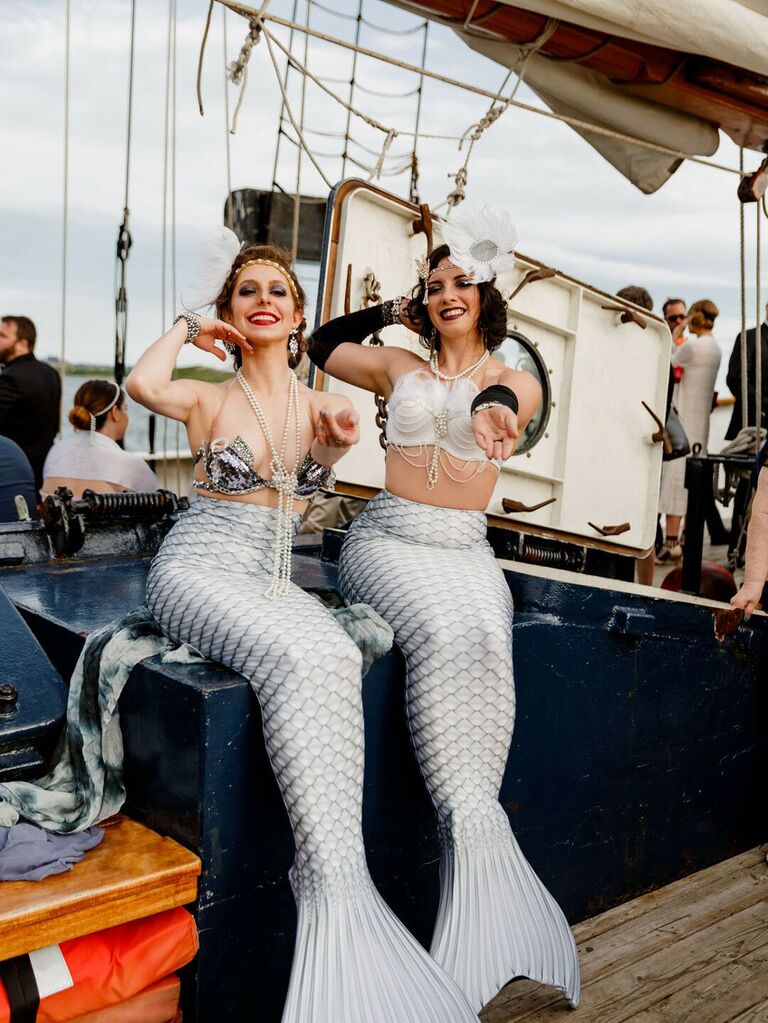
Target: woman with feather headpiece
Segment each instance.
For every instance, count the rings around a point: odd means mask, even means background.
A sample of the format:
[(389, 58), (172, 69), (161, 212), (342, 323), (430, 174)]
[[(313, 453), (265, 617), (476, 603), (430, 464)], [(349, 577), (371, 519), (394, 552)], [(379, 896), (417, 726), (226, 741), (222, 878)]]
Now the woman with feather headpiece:
[[(360, 650), (325, 607), (290, 581), (292, 539), (310, 497), (321, 487), (332, 486), (333, 466), (358, 438), (357, 415), (344, 397), (312, 391), (298, 383), (294, 370), (303, 350), (305, 296), (286, 253), (269, 246), (242, 247), (233, 232), (221, 227), (209, 244), (198, 272), (199, 290), (185, 299), (189, 309), (215, 304), (216, 318), (183, 312), (171, 329), (142, 355), (125, 384), (130, 395), (153, 411), (183, 422), (196, 455), (195, 498), (166, 538), (150, 569), (146, 602), (165, 633), (176, 642), (185, 642), (249, 679), (259, 699), (266, 745), (294, 832), (297, 849), (290, 877), (298, 908), (298, 935), (282, 1023), (478, 1023), (464, 995), (393, 915), (372, 884), (362, 838), (363, 729)], [(225, 360), (220, 341), (233, 357), (237, 376), (222, 384), (172, 379), (175, 362), (185, 342)], [(381, 633), (389, 630), (372, 615)]]
[[(340, 583), (346, 599), (366, 601), (391, 625), (406, 660), (406, 696), (411, 735), (437, 813), (443, 844), (440, 903), (430, 951), (479, 1011), (511, 977), (524, 976), (562, 989), (572, 1007), (579, 1001), (579, 965), (574, 939), (565, 917), (520, 850), (498, 798), (514, 725), (515, 697), (512, 663), (512, 599), (486, 538), (485, 514), (502, 462), (513, 453), (517, 439), (541, 403), (541, 389), (532, 374), (511, 369), (493, 356), (507, 334), (506, 304), (494, 284), (497, 275), (513, 268), (516, 233), (507, 213), (486, 210), (442, 224), (443, 241), (419, 268), (419, 282), (410, 299), (400, 298), (333, 320), (316, 330), (309, 343), (310, 358), (334, 377), (384, 396), (389, 403), (385, 487), (352, 524), (338, 563)], [(418, 333), (429, 354), (427, 360), (402, 347), (364, 347), (361, 342), (376, 331), (400, 322)]]

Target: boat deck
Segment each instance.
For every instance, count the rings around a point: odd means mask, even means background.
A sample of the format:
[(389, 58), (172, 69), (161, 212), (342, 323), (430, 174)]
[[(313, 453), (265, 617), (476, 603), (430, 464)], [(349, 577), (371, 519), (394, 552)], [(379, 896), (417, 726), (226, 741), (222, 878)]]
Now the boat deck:
[(625, 1023), (765, 1023), (768, 1019), (768, 867), (765, 861), (766, 847), (756, 848), (578, 924), (575, 929), (582, 968), (582, 999), (578, 1010), (570, 1010), (563, 999), (525, 979), (508, 985), (481, 1014), (482, 1023)]

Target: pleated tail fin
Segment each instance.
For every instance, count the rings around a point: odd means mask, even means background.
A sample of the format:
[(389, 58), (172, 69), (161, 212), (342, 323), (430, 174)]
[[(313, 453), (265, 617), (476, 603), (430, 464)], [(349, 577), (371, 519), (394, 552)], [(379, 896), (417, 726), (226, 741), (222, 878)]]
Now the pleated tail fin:
[(371, 882), (367, 881), (363, 890), (350, 895), (326, 890), (320, 893), (305, 890), (297, 893), (298, 927), (291, 979), (281, 1023), (465, 1023), (478, 1023), (478, 1017), (457, 985), (435, 962), (393, 914)]
[(562, 990), (570, 1005), (575, 1008), (580, 999), (580, 974), (577, 950), (571, 929), (561, 909), (536, 875), (522, 853), (505, 817), (503, 829), (494, 827), (493, 833), (462, 838), (454, 834), (446, 834), (441, 869), (441, 900), (430, 953), (462, 989), (476, 1012), (486, 1004), (514, 977), (524, 977)]

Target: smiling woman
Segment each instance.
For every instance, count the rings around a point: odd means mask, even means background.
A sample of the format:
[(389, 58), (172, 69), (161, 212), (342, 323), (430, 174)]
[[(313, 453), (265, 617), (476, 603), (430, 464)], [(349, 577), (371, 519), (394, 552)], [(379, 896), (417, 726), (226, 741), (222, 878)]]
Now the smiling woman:
[[(282, 1023), (307, 1023), (319, 1019), (343, 1023), (380, 1023), (407, 1018), (416, 1023), (477, 1023), (465, 997), (397, 920), (375, 890), (367, 869), (361, 825), (364, 745), (360, 651), (325, 606), (291, 582), (291, 541), (310, 496), (332, 482), (332, 467), (358, 438), (357, 415), (344, 398), (300, 386), (293, 369), (303, 351), (305, 297), (285, 252), (264, 246), (242, 249), (233, 233), (219, 228), (204, 259), (206, 283), (198, 295), (202, 303), (216, 304), (217, 319), (186, 313), (139, 360), (127, 381), (129, 394), (155, 411), (183, 421), (197, 456), (196, 498), (165, 540), (149, 571), (146, 602), (165, 633), (176, 642), (185, 642), (248, 678), (259, 700), (267, 748), (297, 842), (291, 880), (298, 907), (298, 925), (293, 968)], [(236, 378), (218, 385), (171, 378), (176, 358), (186, 342), (225, 361), (219, 342), (235, 357)]]
[[(561, 989), (572, 1007), (579, 1003), (579, 965), (573, 936), (560, 909), (518, 847), (498, 797), (514, 725), (515, 697), (512, 658), (512, 602), (509, 588), (487, 541), (485, 513), (499, 471), (542, 404), (542, 387), (518, 356), (512, 366), (494, 355), (507, 340), (507, 308), (494, 277), (511, 259), (515, 233), (506, 211), (485, 212), (468, 217), (452, 216), (451, 227), (462, 224), (458, 245), (439, 245), (419, 267), (420, 277), (410, 299), (400, 298), (333, 320), (316, 330), (310, 342), (310, 357), (333, 377), (385, 396), (389, 403), (385, 487), (352, 523), (339, 558), (339, 582), (346, 599), (368, 602), (391, 626), (406, 660), (407, 710), (416, 755), (438, 815), (443, 846), (440, 903), (430, 953), (461, 987), (477, 1011), (512, 977), (525, 976)], [(399, 322), (417, 333), (429, 352), (428, 361), (405, 347), (361, 345), (369, 334)]]

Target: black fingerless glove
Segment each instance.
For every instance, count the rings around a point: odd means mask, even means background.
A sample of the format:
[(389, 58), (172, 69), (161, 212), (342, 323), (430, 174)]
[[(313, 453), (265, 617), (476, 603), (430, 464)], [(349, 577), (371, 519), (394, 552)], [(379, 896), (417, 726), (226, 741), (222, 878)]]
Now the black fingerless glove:
[(308, 341), (308, 353), (310, 358), (320, 369), (324, 369), (326, 362), (336, 347), (343, 343), (362, 343), (365, 339), (384, 327), (400, 322), (401, 296), (381, 304), (336, 318), (317, 328)]

